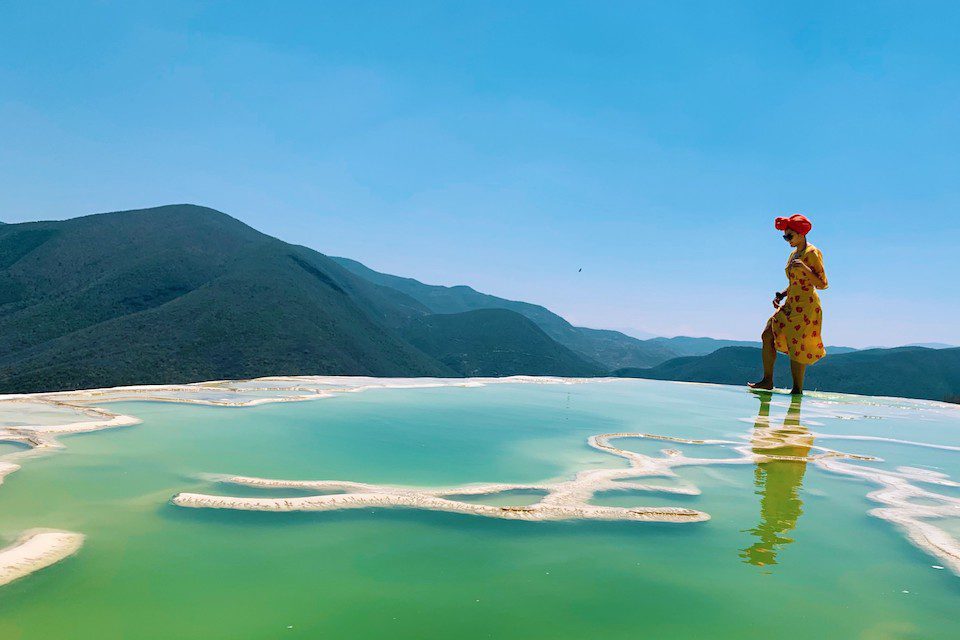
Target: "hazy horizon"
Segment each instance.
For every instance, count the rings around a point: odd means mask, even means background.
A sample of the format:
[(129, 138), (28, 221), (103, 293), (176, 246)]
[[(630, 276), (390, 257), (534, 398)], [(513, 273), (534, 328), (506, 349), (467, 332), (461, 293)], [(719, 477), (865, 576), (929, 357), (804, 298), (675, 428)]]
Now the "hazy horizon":
[(188, 202), (214, 207), (282, 240), (355, 259), (379, 271), (444, 285), (466, 284), (486, 293), (540, 304), (581, 326), (754, 341), (771, 311), (772, 292), (783, 287), (787, 247), (772, 226), (773, 216), (801, 211), (815, 222), (810, 241), (823, 250), (831, 287), (823, 293), (826, 342), (855, 347), (931, 342), (960, 344), (960, 300), (952, 295), (960, 176), (960, 48), (955, 39), (960, 9), (952, 3), (773, 6), (757, 2), (674, 6), (660, 3), (480, 5), (357, 3), (335, 6), (293, 2), (274, 7), (184, 3), (156, 4), (57, 3), (0, 7), (0, 220), (11, 223)]

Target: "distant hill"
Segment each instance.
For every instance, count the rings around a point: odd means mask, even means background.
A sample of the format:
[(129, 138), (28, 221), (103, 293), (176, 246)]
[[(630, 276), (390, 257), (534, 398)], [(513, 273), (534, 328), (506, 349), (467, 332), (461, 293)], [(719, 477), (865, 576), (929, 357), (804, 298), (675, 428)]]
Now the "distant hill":
[[(720, 339), (705, 337), (676, 336), (671, 338), (659, 337), (648, 340), (649, 343), (658, 343), (681, 356), (706, 355), (724, 347), (737, 346), (747, 346), (759, 348), (761, 345), (760, 341), (743, 341)], [(854, 348), (838, 346), (826, 346), (827, 353), (846, 353), (856, 351)]]
[[(353, 374), (391, 376), (454, 376), (460, 373), (408, 342), (402, 335), (414, 320), (432, 312), (410, 296), (359, 277), (318, 252), (269, 237), (220, 212), (192, 205), (174, 205), (149, 209), (92, 215), (64, 221), (11, 224), (0, 226), (0, 392), (20, 392), (150, 383), (165, 383), (284, 374)], [(484, 335), (483, 327), (471, 326), (474, 358), (493, 368), (500, 345), (515, 345), (518, 337), (508, 334), (513, 329), (530, 332), (526, 325), (500, 323), (501, 334)], [(541, 362), (540, 374), (594, 371), (594, 364), (559, 359), (555, 344), (539, 342), (531, 347), (526, 363)], [(492, 351), (480, 359), (480, 345)], [(497, 370), (512, 373), (505, 362)]]
[[(901, 347), (892, 349), (875, 349), (828, 355), (807, 370), (806, 385), (807, 389), (874, 395), (881, 395), (953, 401), (960, 396), (960, 348), (946, 349), (932, 349), (916, 347)], [(740, 385), (759, 378), (761, 373), (760, 350), (752, 347), (727, 347), (706, 355), (676, 358), (651, 368), (642, 369), (636, 368), (615, 371), (616, 376), (731, 384)], [(781, 356), (777, 361), (775, 372), (778, 386), (790, 386), (789, 360)]]
[[(925, 342), (921, 343), (911, 343), (898, 346), (911, 347), (920, 347), (934, 349), (943, 349), (956, 348), (958, 345), (936, 342)], [(864, 350), (881, 349), (895, 348), (891, 347), (878, 345), (873, 345), (864, 348)]]
[(575, 327), (558, 315), (541, 306), (525, 302), (509, 300), (476, 291), (470, 287), (461, 285), (452, 287), (425, 284), (415, 279), (386, 274), (372, 270), (361, 263), (348, 258), (332, 257), (334, 261), (359, 276), (373, 283), (392, 288), (413, 298), (435, 313), (448, 314), (481, 309), (508, 309), (524, 315), (535, 323), (550, 337), (589, 360), (599, 363), (609, 370), (625, 367), (641, 367), (652, 366), (678, 355), (672, 348), (658, 342), (633, 338), (617, 331)]
[(958, 346), (944, 343), (934, 342), (929, 342), (925, 343), (912, 343), (904, 346), (921, 347), (935, 349), (948, 349), (955, 348)]
[(587, 376), (605, 373), (605, 369), (584, 359), (552, 339), (527, 317), (505, 309), (480, 309), (458, 313), (429, 315), (412, 319), (404, 329), (403, 334), (410, 343), (459, 374), (466, 376), (499, 376), (515, 374), (535, 374), (550, 370), (554, 375), (571, 376)]
[[(339, 264), (370, 282), (395, 289), (415, 299), (435, 313), (455, 313), (479, 309), (510, 309), (525, 316), (534, 322), (552, 338), (589, 360), (611, 370), (633, 367), (651, 367), (679, 356), (704, 355), (728, 346), (760, 346), (760, 341), (739, 341), (700, 337), (677, 336), (672, 338), (660, 337), (640, 339), (618, 331), (573, 326), (563, 318), (542, 306), (520, 301), (513, 301), (477, 291), (469, 286), (460, 285), (451, 287), (426, 284), (415, 279), (378, 272), (353, 259), (338, 257), (331, 258)], [(854, 351), (851, 347), (827, 346), (827, 353), (844, 353)]]
[(658, 337), (658, 335), (645, 330), (632, 327), (609, 327), (609, 328), (620, 332), (631, 337), (643, 340), (647, 340), (653, 338)]
[(705, 355), (721, 348), (732, 346), (760, 346), (760, 341), (741, 341), (700, 337), (677, 336), (672, 338), (660, 337), (651, 338), (648, 342), (660, 344), (681, 356)]

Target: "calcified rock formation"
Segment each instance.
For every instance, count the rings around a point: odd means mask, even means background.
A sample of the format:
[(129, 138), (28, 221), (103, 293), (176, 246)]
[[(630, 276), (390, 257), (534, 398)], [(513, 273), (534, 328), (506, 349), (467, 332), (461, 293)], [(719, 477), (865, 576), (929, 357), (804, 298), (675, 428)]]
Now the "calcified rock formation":
[[(236, 381), (218, 381), (181, 385), (152, 385), (49, 393), (0, 395), (0, 443), (20, 444), (27, 449), (0, 457), (0, 486), (6, 476), (20, 469), (20, 465), (12, 461), (62, 448), (59, 436), (139, 424), (139, 418), (114, 413), (90, 404), (126, 400), (147, 400), (231, 407), (245, 407), (271, 402), (301, 401), (372, 389), (456, 386), (469, 387), (501, 383), (574, 384), (582, 380), (523, 376), (487, 379), (384, 379), (338, 376), (308, 376), (304, 377), (275, 377)], [(79, 533), (55, 530), (32, 529), (23, 533), (15, 544), (0, 551), (0, 586), (64, 559), (78, 550), (83, 543), (84, 536)]]
[[(339, 481), (294, 481), (241, 477), (213, 477), (220, 483), (266, 488), (294, 488), (318, 491), (324, 494), (294, 498), (255, 498), (220, 496), (184, 492), (173, 497), (172, 502), (182, 507), (231, 509), (254, 511), (326, 511), (373, 507), (402, 507), (467, 514), (505, 519), (535, 521), (576, 519), (675, 522), (695, 522), (709, 519), (709, 514), (693, 509), (657, 506), (625, 508), (596, 506), (588, 503), (598, 491), (628, 490), (693, 495), (701, 493), (697, 487), (676, 487), (631, 481), (636, 479), (674, 476), (673, 467), (688, 465), (741, 464), (783, 457), (749, 454), (727, 459), (711, 459), (688, 457), (673, 449), (664, 450), (664, 457), (652, 457), (619, 448), (611, 444), (611, 439), (648, 438), (686, 444), (712, 444), (737, 445), (736, 441), (716, 440), (694, 440), (640, 433), (623, 432), (591, 436), (587, 441), (591, 447), (628, 460), (629, 467), (597, 469), (580, 472), (572, 480), (530, 485), (508, 484), (485, 484), (440, 488), (412, 488)], [(509, 491), (538, 491), (546, 494), (537, 503), (523, 506), (492, 506), (453, 499), (460, 496), (490, 496)], [(838, 452), (828, 452), (832, 456), (848, 456)]]
[[(960, 516), (960, 500), (919, 487), (915, 483), (960, 487), (944, 474), (901, 466), (894, 472), (853, 464), (849, 461), (878, 461), (874, 457), (845, 453), (822, 447), (809, 447), (818, 452), (803, 456), (762, 453), (763, 441), (755, 439), (752, 446), (733, 440), (694, 440), (640, 433), (614, 433), (591, 436), (589, 446), (629, 460), (630, 468), (589, 470), (577, 474), (573, 480), (540, 484), (484, 484), (442, 488), (417, 488), (376, 485), (344, 481), (294, 481), (232, 476), (210, 476), (216, 482), (250, 487), (312, 490), (322, 494), (295, 498), (249, 498), (190, 493), (178, 493), (171, 501), (181, 507), (228, 509), (255, 511), (329, 511), (373, 507), (401, 507), (475, 515), (503, 519), (537, 521), (574, 519), (691, 522), (710, 519), (708, 514), (697, 510), (668, 507), (601, 507), (588, 504), (595, 492), (609, 490), (630, 490), (691, 495), (698, 495), (700, 490), (694, 486), (676, 487), (629, 480), (674, 476), (673, 467), (696, 465), (754, 464), (775, 461), (808, 462), (828, 471), (881, 485), (867, 497), (886, 506), (872, 510), (871, 514), (902, 527), (911, 543), (939, 559), (960, 576), (960, 542), (930, 520)], [(648, 438), (690, 445), (731, 445), (741, 456), (721, 459), (689, 457), (674, 449), (663, 449), (663, 457), (651, 457), (614, 447), (609, 441), (620, 438)], [(478, 504), (455, 499), (459, 496), (488, 496), (508, 491), (540, 491), (546, 494), (537, 504), (505, 507)], [(875, 441), (883, 438), (820, 434), (818, 438)], [(769, 445), (781, 448), (785, 440), (777, 439)], [(917, 504), (916, 499), (924, 499), (938, 504)], [(914, 446), (944, 447), (911, 442)], [(787, 446), (795, 446), (788, 435)], [(807, 443), (798, 435), (801, 446)]]
[[(918, 483), (952, 487), (960, 487), (960, 483), (948, 479), (945, 474), (909, 467), (900, 467), (894, 472), (854, 465), (837, 460), (822, 460), (817, 464), (826, 470), (852, 477), (863, 479), (882, 487), (866, 495), (868, 498), (885, 506), (871, 510), (870, 514), (900, 526), (914, 545), (939, 559), (955, 573), (960, 576), (960, 542), (946, 531), (935, 524), (936, 520), (949, 517), (960, 518), (960, 499), (934, 492), (912, 483)], [(935, 504), (922, 504), (921, 499)], [(937, 448), (943, 448), (936, 445), (928, 445)], [(927, 446), (916, 442), (917, 446)], [(877, 438), (864, 438), (871, 441)]]
[(4, 477), (20, 469), (19, 465), (13, 463), (0, 461), (0, 484), (3, 484)]
[[(266, 488), (311, 490), (319, 494), (295, 498), (251, 498), (180, 492), (171, 501), (180, 507), (268, 511), (330, 511), (372, 507), (399, 507), (467, 514), (502, 519), (535, 521), (577, 519), (676, 522), (693, 522), (709, 519), (709, 514), (697, 510), (672, 507), (601, 507), (588, 503), (598, 491), (629, 490), (692, 495), (701, 493), (696, 486), (675, 487), (655, 484), (656, 477), (675, 477), (674, 468), (693, 465), (761, 464), (774, 461), (810, 463), (827, 471), (872, 482), (883, 487), (867, 497), (886, 506), (872, 510), (871, 514), (900, 526), (913, 544), (936, 557), (960, 576), (960, 542), (930, 520), (960, 516), (960, 500), (918, 487), (915, 483), (960, 487), (945, 475), (901, 466), (894, 472), (851, 463), (879, 461), (875, 456), (852, 454), (813, 444), (814, 440), (883, 441), (906, 445), (958, 451), (957, 447), (869, 436), (816, 434), (801, 426), (795, 429), (772, 429), (768, 417), (762, 416), (754, 422), (763, 427), (739, 440), (693, 440), (670, 436), (635, 432), (609, 433), (589, 437), (589, 446), (628, 460), (629, 468), (591, 470), (578, 473), (572, 480), (538, 484), (485, 484), (438, 488), (423, 488), (377, 485), (336, 480), (324, 481), (294, 481), (232, 476), (211, 476), (212, 480), (222, 484)], [(677, 449), (664, 449), (660, 458), (616, 448), (610, 441), (625, 438), (650, 439), (685, 445), (719, 445), (731, 448), (739, 456), (718, 459), (687, 456)], [(455, 499), (467, 496), (490, 496), (509, 491), (538, 491), (546, 494), (536, 503), (523, 506), (493, 506)], [(822, 415), (834, 417), (827, 401), (820, 408)], [(938, 503), (933, 506), (912, 501), (920, 498)], [(802, 451), (805, 455), (792, 455), (783, 451)]]
[[(682, 522), (703, 521), (710, 516), (699, 510), (670, 507), (605, 507), (589, 504), (598, 491), (627, 490), (693, 495), (701, 493), (695, 486), (661, 486), (655, 479), (676, 476), (674, 469), (687, 465), (723, 465), (788, 461), (807, 462), (833, 473), (880, 485), (867, 497), (883, 505), (870, 513), (902, 528), (908, 539), (960, 575), (960, 542), (935, 523), (940, 519), (960, 516), (960, 500), (917, 485), (960, 486), (944, 475), (903, 466), (892, 472), (852, 462), (877, 460), (869, 456), (848, 454), (812, 444), (831, 439), (893, 442), (902, 445), (958, 451), (960, 447), (866, 436), (817, 434), (805, 429), (776, 430), (765, 415), (746, 420), (757, 425), (752, 434), (736, 440), (692, 440), (648, 433), (611, 433), (589, 437), (589, 446), (627, 460), (628, 468), (584, 470), (568, 480), (526, 485), (488, 484), (438, 488), (422, 488), (376, 485), (342, 481), (295, 481), (219, 476), (217, 482), (266, 488), (294, 488), (315, 491), (316, 495), (293, 498), (245, 498), (188, 493), (177, 494), (172, 501), (179, 506), (274, 511), (317, 511), (372, 507), (404, 507), (528, 521), (575, 519)], [(519, 376), (499, 379), (385, 379), (326, 376), (274, 377), (243, 381), (220, 381), (183, 385), (145, 386), (43, 394), (0, 396), (0, 442), (18, 443), (29, 449), (0, 458), (0, 480), (20, 467), (11, 460), (60, 448), (59, 435), (138, 424), (138, 418), (115, 414), (92, 404), (121, 400), (143, 400), (240, 407), (265, 403), (308, 400), (373, 389), (457, 386), (470, 387), (501, 383), (576, 384), (584, 380)], [(80, 533), (33, 530), (0, 554), (11, 580), (48, 565), (73, 553), (83, 541)], [(610, 441), (623, 438), (649, 438), (679, 445), (720, 445), (738, 454), (722, 459), (690, 457), (675, 449), (664, 449), (659, 456), (648, 456), (617, 448)], [(545, 495), (535, 504), (503, 507), (470, 502), (466, 499), (519, 490), (540, 492)], [(817, 394), (813, 413), (840, 419), (882, 418), (849, 413), (843, 396)], [(908, 401), (858, 398), (856, 404), (902, 411), (943, 410), (943, 405), (920, 401)], [(783, 452), (791, 447), (804, 452), (802, 456)], [(4, 422), (4, 415), (16, 416)]]
[[(701, 491), (695, 486), (678, 487), (631, 481), (639, 478), (675, 477), (674, 467), (691, 465), (746, 464), (791, 457), (745, 453), (740, 457), (723, 459), (687, 457), (675, 449), (664, 449), (664, 457), (651, 457), (611, 445), (611, 440), (627, 438), (646, 438), (686, 444), (741, 444), (731, 440), (693, 440), (642, 433), (606, 433), (589, 437), (587, 442), (593, 448), (626, 459), (630, 466), (626, 468), (594, 469), (578, 473), (572, 480), (540, 484), (486, 484), (433, 488), (388, 486), (338, 480), (276, 480), (235, 476), (207, 476), (212, 480), (222, 483), (264, 488), (313, 490), (323, 494), (296, 498), (247, 498), (182, 492), (172, 498), (173, 504), (183, 507), (253, 511), (332, 511), (370, 507), (401, 507), (466, 514), (511, 520), (627, 520), (657, 522), (696, 522), (710, 519), (709, 515), (701, 511), (674, 507), (603, 507), (590, 504), (590, 500), (598, 491), (622, 491), (627, 490), (690, 495), (698, 495)], [(538, 491), (546, 494), (538, 502), (520, 507), (500, 507), (456, 500), (457, 496), (490, 496), (508, 491)], [(824, 456), (866, 458), (833, 451), (827, 451), (811, 460)]]
[[(141, 422), (137, 417), (113, 413), (92, 404), (133, 400), (182, 403), (229, 407), (247, 407), (267, 403), (313, 400), (373, 389), (451, 387), (477, 387), (492, 384), (514, 383), (539, 384), (576, 384), (588, 380), (525, 376), (501, 378), (445, 379), (419, 378), (385, 379), (343, 376), (304, 376), (300, 377), (271, 377), (252, 380), (201, 382), (192, 384), (136, 386), (48, 393), (0, 395), (0, 441), (24, 445), (31, 450), (9, 454), (0, 458), (0, 478), (20, 468), (9, 460), (62, 447), (57, 436), (135, 425)], [(4, 415), (16, 415), (17, 422), (4, 421)], [(31, 421), (32, 416), (45, 416), (45, 421)]]
[[(51, 409), (63, 410), (64, 414), (73, 413), (69, 421), (57, 424), (6, 426), (0, 426), (0, 442), (6, 442), (22, 444), (34, 450), (56, 449), (62, 447), (57, 437), (63, 435), (138, 424), (140, 420), (134, 417), (116, 414), (99, 408), (66, 403), (57, 400), (41, 398), (27, 400), (0, 398), (0, 407), (12, 411), (21, 411), (24, 417), (29, 417), (32, 411)], [(8, 458), (23, 454), (11, 454)]]
[[(9, 460), (62, 447), (57, 436), (135, 425), (141, 422), (137, 417), (113, 413), (92, 404), (134, 400), (194, 404), (229, 407), (247, 407), (267, 403), (313, 400), (374, 389), (405, 389), (443, 387), (477, 387), (493, 384), (514, 383), (537, 384), (578, 384), (589, 379), (516, 376), (505, 378), (442, 379), (422, 378), (385, 379), (345, 376), (313, 376), (291, 377), (280, 376), (250, 380), (202, 382), (193, 384), (136, 386), (48, 393), (0, 395), (0, 442), (25, 445), (29, 450), (0, 457), (0, 484), (4, 476), (20, 468)], [(3, 420), (8, 414), (18, 418), (15, 423)], [(44, 421), (31, 419), (43, 415)]]
[(4, 585), (51, 565), (75, 553), (82, 545), (84, 538), (82, 534), (67, 531), (39, 530), (25, 531), (14, 544), (0, 550), (0, 586)]
[[(611, 438), (636, 436), (640, 434), (605, 434), (589, 438), (591, 446), (627, 459), (631, 465), (627, 468), (599, 469), (580, 472), (572, 480), (532, 485), (506, 484), (485, 484), (440, 488), (411, 488), (338, 481), (292, 481), (239, 477), (222, 477), (217, 480), (223, 483), (272, 488), (295, 488), (313, 490), (326, 494), (292, 498), (246, 498), (187, 493), (177, 494), (171, 501), (178, 506), (200, 508), (219, 508), (262, 511), (325, 511), (373, 507), (401, 507), (466, 514), (505, 519), (536, 521), (577, 519), (673, 522), (695, 522), (709, 519), (709, 514), (691, 509), (658, 506), (626, 508), (590, 505), (589, 501), (598, 490), (632, 490), (694, 495), (700, 492), (694, 487), (671, 487), (624, 480), (642, 477), (673, 475), (669, 468), (678, 464), (696, 462), (678, 456), (660, 459), (652, 458), (614, 447), (609, 442)], [(462, 501), (454, 497), (494, 495), (509, 491), (537, 491), (545, 494), (537, 503), (523, 506), (495, 506)]]

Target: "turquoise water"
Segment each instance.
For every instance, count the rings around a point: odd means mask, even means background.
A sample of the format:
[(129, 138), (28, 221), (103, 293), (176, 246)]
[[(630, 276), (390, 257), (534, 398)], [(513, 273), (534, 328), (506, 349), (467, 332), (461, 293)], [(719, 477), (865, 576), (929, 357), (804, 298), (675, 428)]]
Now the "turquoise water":
[[(582, 469), (626, 465), (623, 460), (587, 447), (588, 436), (608, 432), (645, 432), (688, 438), (753, 441), (757, 412), (768, 412), (774, 429), (783, 424), (790, 398), (774, 395), (768, 406), (743, 389), (641, 381), (567, 385), (504, 384), (477, 388), (383, 389), (303, 402), (232, 408), (146, 402), (120, 402), (103, 406), (144, 420), (136, 426), (64, 437), (65, 450), (18, 461), (24, 466), (0, 487), (0, 535), (9, 540), (28, 527), (55, 527), (87, 534), (80, 554), (0, 589), (0, 638), (620, 638), (653, 637), (770, 638), (960, 638), (960, 579), (910, 543), (894, 525), (867, 515), (874, 486), (800, 462), (678, 468), (679, 479), (648, 479), (651, 484), (698, 486), (701, 496), (611, 491), (594, 497), (595, 504), (690, 507), (711, 513), (709, 522), (674, 524), (623, 522), (522, 522), (401, 509), (370, 509), (328, 513), (259, 513), (182, 509), (168, 503), (178, 491), (269, 496), (304, 495), (301, 491), (252, 489), (210, 483), (203, 474), (218, 473), (289, 479), (347, 480), (414, 486), (445, 486), (476, 482), (532, 483), (566, 478)], [(789, 428), (836, 434), (864, 434), (960, 446), (960, 411), (923, 404), (831, 396), (839, 405), (808, 397), (786, 422)], [(814, 440), (813, 444), (889, 458), (890, 462), (859, 464), (927, 466), (960, 478), (960, 453), (879, 442)], [(650, 440), (618, 440), (617, 445), (652, 456), (666, 448), (708, 458), (736, 457), (730, 446), (697, 446)], [(484, 499), (488, 504), (527, 504), (538, 497), (522, 493)]]

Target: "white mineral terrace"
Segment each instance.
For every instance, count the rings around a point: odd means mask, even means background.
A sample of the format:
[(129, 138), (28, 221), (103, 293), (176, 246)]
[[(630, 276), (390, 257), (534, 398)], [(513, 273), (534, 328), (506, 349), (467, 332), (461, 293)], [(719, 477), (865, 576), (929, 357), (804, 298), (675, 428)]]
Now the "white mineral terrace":
[[(485, 379), (385, 379), (339, 376), (310, 376), (306, 377), (273, 377), (242, 381), (217, 381), (180, 385), (155, 385), (30, 394), (0, 394), (0, 443), (23, 445), (25, 450), (0, 456), (0, 486), (8, 475), (19, 470), (20, 465), (12, 461), (62, 448), (57, 436), (135, 425), (141, 422), (137, 417), (112, 413), (93, 404), (125, 400), (158, 401), (233, 407), (246, 407), (271, 402), (301, 401), (329, 397), (339, 394), (384, 388), (473, 387), (502, 383), (555, 384), (575, 384), (582, 380), (523, 376)], [(84, 537), (81, 533), (44, 529), (32, 529), (21, 533), (16, 543), (0, 551), (0, 586), (53, 564), (75, 553), (83, 544)]]
[[(708, 520), (710, 515), (698, 510), (659, 506), (626, 508), (596, 506), (589, 503), (595, 492), (605, 490), (633, 490), (695, 495), (700, 491), (693, 487), (674, 487), (623, 480), (647, 476), (673, 475), (669, 468), (679, 464), (699, 462), (676, 456), (653, 458), (617, 448), (609, 444), (610, 438), (639, 436), (641, 434), (605, 434), (591, 437), (588, 443), (595, 448), (628, 459), (629, 468), (607, 468), (582, 471), (571, 480), (540, 484), (479, 484), (440, 488), (410, 488), (339, 481), (291, 481), (238, 477), (219, 477), (221, 483), (273, 488), (296, 488), (320, 491), (327, 494), (292, 498), (246, 498), (187, 493), (178, 494), (171, 500), (178, 506), (201, 508), (219, 508), (264, 511), (325, 511), (373, 507), (402, 507), (467, 514), (505, 519), (536, 521), (580, 519), (587, 520), (619, 520), (673, 522), (690, 522)], [(523, 506), (495, 506), (456, 500), (460, 496), (488, 496), (509, 491), (538, 491), (546, 494), (535, 504)]]
[[(93, 404), (120, 401), (155, 401), (230, 407), (248, 407), (266, 403), (304, 401), (375, 389), (406, 389), (444, 387), (477, 387), (492, 384), (516, 383), (537, 384), (578, 384), (589, 380), (583, 379), (519, 376), (504, 378), (438, 379), (428, 378), (403, 378), (389, 379), (343, 376), (306, 376), (302, 377), (274, 377), (234, 381), (216, 381), (177, 385), (154, 385), (29, 394), (0, 394), (0, 441), (25, 445), (29, 450), (0, 456), (0, 479), (19, 468), (8, 461), (33, 453), (62, 447), (57, 436), (135, 425), (142, 421), (134, 416), (116, 414)], [(14, 423), (3, 418), (14, 414), (20, 419)], [(31, 416), (46, 416), (43, 421), (30, 422)]]
[[(663, 449), (663, 457), (652, 457), (616, 447), (610, 441), (616, 439), (643, 438), (695, 445), (741, 445), (737, 441), (717, 440), (695, 440), (641, 433), (622, 432), (594, 435), (587, 440), (590, 447), (628, 460), (629, 467), (596, 469), (580, 472), (571, 480), (539, 484), (475, 484), (455, 487), (419, 488), (367, 484), (345, 481), (295, 481), (233, 476), (207, 476), (220, 483), (265, 488), (293, 488), (319, 491), (324, 494), (294, 498), (249, 498), (190, 493), (179, 493), (171, 499), (174, 504), (183, 507), (229, 509), (253, 511), (328, 511), (372, 507), (403, 507), (529, 521), (582, 519), (672, 522), (692, 522), (708, 520), (710, 515), (699, 510), (660, 506), (640, 507), (601, 507), (588, 503), (598, 491), (628, 490), (691, 495), (698, 495), (701, 491), (694, 486), (676, 487), (655, 483), (657, 477), (675, 477), (674, 467), (694, 465), (745, 464), (783, 459), (816, 460), (824, 456), (866, 458), (832, 451), (807, 458), (765, 455), (742, 451), (740, 456), (724, 459), (687, 457), (675, 449)], [(545, 494), (537, 503), (523, 506), (494, 506), (456, 500), (456, 496), (490, 496), (509, 491), (539, 491)], [(629, 482), (640, 477), (655, 482)]]
[[(957, 451), (957, 447), (878, 437), (816, 433), (805, 429), (777, 429), (766, 415), (744, 419), (755, 424), (754, 432), (734, 440), (695, 440), (637, 432), (598, 434), (587, 439), (590, 447), (627, 460), (629, 467), (593, 469), (579, 472), (571, 479), (535, 484), (477, 484), (454, 487), (410, 487), (367, 484), (340, 480), (300, 481), (228, 476), (211, 477), (218, 483), (265, 488), (310, 490), (317, 494), (293, 498), (259, 498), (180, 493), (171, 502), (183, 507), (268, 511), (326, 511), (378, 507), (398, 507), (456, 513), (511, 520), (605, 520), (691, 522), (707, 520), (711, 516), (699, 510), (673, 507), (606, 507), (589, 504), (595, 493), (612, 489), (695, 495), (701, 492), (696, 486), (664, 486), (656, 478), (674, 478), (676, 467), (762, 463), (776, 460), (806, 462), (836, 474), (879, 485), (868, 497), (881, 505), (870, 513), (899, 527), (913, 544), (939, 559), (960, 576), (960, 542), (935, 523), (942, 518), (960, 517), (960, 499), (934, 492), (928, 486), (960, 487), (943, 474), (907, 467), (890, 471), (852, 462), (879, 460), (870, 456), (850, 454), (812, 444), (826, 440), (881, 442)], [(145, 400), (233, 407), (324, 398), (340, 394), (387, 388), (470, 387), (507, 383), (544, 384), (575, 384), (589, 380), (521, 376), (489, 379), (388, 379), (330, 376), (273, 377), (242, 381), (217, 381), (192, 384), (126, 387), (66, 392), (0, 396), (0, 442), (18, 443), (28, 449), (0, 457), (0, 480), (20, 467), (10, 460), (61, 447), (57, 435), (138, 424), (137, 417), (115, 414), (94, 404), (123, 400)], [(34, 530), (0, 553), (0, 585), (67, 557), (82, 545), (81, 533)], [(721, 445), (738, 455), (719, 459), (687, 456), (677, 449), (663, 449), (660, 456), (649, 456), (615, 447), (610, 441), (629, 438), (652, 439), (680, 445)], [(818, 393), (805, 401), (820, 415), (846, 420), (881, 416), (850, 416), (842, 396)], [(544, 494), (537, 503), (521, 506), (497, 506), (466, 501), (467, 496), (480, 497), (515, 491), (534, 491)], [(943, 410), (937, 403), (901, 400), (857, 398), (857, 404), (898, 411)], [(784, 447), (800, 447), (807, 455), (784, 455)], [(3, 415), (16, 415), (18, 420), (3, 422)]]
[[(942, 473), (900, 466), (894, 472), (852, 464), (848, 460), (879, 461), (873, 457), (840, 452), (823, 447), (809, 447), (813, 438), (874, 441), (886, 439), (869, 436), (841, 436), (787, 433), (780, 429), (777, 435), (754, 437), (750, 443), (730, 440), (696, 440), (642, 433), (613, 433), (591, 436), (588, 440), (590, 447), (627, 459), (629, 468), (599, 469), (580, 472), (572, 480), (539, 484), (481, 484), (440, 488), (416, 488), (368, 484), (338, 480), (320, 481), (281, 480), (235, 476), (207, 476), (218, 483), (264, 488), (313, 490), (321, 494), (294, 498), (258, 498), (179, 493), (171, 501), (181, 507), (266, 511), (328, 511), (375, 507), (402, 507), (476, 515), (503, 519), (537, 521), (574, 519), (682, 522), (709, 520), (709, 515), (701, 511), (671, 507), (601, 507), (588, 504), (595, 492), (614, 489), (697, 495), (699, 488), (657, 485), (656, 478), (675, 476), (674, 467), (696, 465), (752, 464), (776, 461), (808, 462), (834, 473), (865, 480), (882, 486), (867, 497), (886, 506), (872, 510), (872, 514), (902, 527), (911, 543), (936, 557), (960, 576), (960, 542), (929, 520), (947, 517), (960, 517), (960, 499), (919, 487), (915, 483), (960, 487)], [(663, 449), (663, 457), (652, 457), (615, 447), (609, 441), (627, 438), (645, 438), (690, 445), (730, 445), (740, 456), (720, 459), (689, 457), (674, 449)], [(524, 506), (494, 506), (455, 500), (456, 496), (485, 496), (508, 491), (538, 491), (546, 493), (538, 503)], [(818, 452), (805, 456), (763, 453), (763, 448), (779, 448), (786, 446), (805, 446)], [(911, 502), (918, 497), (939, 503), (932, 506)], [(655, 482), (624, 482), (647, 477)], [(911, 442), (915, 446), (945, 447)]]
[(9, 546), (0, 550), (0, 587), (58, 562), (78, 551), (83, 544), (84, 536), (79, 533), (65, 531), (36, 529), (24, 532), (16, 542)]

